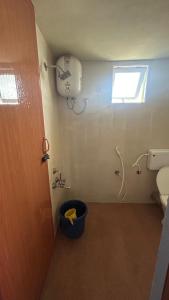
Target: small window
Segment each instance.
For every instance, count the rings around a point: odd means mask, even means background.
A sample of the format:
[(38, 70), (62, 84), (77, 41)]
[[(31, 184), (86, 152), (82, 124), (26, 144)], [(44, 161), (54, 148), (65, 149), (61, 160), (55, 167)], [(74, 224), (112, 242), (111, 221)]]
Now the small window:
[(18, 104), (18, 97), (16, 81), (15, 75), (11, 74), (1, 74), (0, 77), (0, 104)]
[(117, 66), (113, 67), (113, 73), (112, 94), (112, 103), (144, 103), (145, 101), (145, 96), (147, 81), (148, 70), (148, 66)]

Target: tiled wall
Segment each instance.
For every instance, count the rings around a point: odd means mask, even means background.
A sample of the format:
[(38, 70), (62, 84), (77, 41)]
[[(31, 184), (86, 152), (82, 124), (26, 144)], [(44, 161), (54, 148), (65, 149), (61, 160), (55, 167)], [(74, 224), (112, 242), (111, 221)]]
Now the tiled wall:
[(46, 72), (43, 66), (44, 61), (50, 65), (56, 62), (43, 36), (38, 27), (37, 28), (37, 36), (38, 48), (40, 71), (40, 81), (42, 96), (43, 110), (44, 114), (45, 130), (46, 137), (48, 138), (50, 145), (50, 150), (49, 152), (50, 156), (50, 160), (48, 160), (48, 164), (50, 187), (51, 199), (52, 203), (52, 207), (53, 219), (54, 225), (56, 225), (56, 214), (57, 208), (64, 198), (64, 189), (52, 189), (52, 183), (56, 175), (53, 175), (53, 168), (55, 168), (62, 171), (62, 161), (61, 148), (59, 126), (59, 122), (58, 101), (58, 97), (56, 93), (55, 78), (55, 72), (51, 69)]
[(63, 146), (64, 164), (64, 169), (71, 187), (69, 198), (79, 198), (88, 201), (97, 201), (101, 202), (114, 201), (118, 201), (117, 195), (120, 185), (120, 179), (114, 173), (115, 169), (121, 167), (114, 149), (117, 144), (124, 158), (127, 175), (127, 196), (124, 201), (135, 202), (151, 202), (150, 196), (152, 191), (156, 189), (156, 184), (155, 180), (156, 172), (151, 172), (146, 169), (146, 160), (142, 162), (143, 171), (141, 175), (136, 175), (136, 169), (131, 168), (132, 164), (140, 154), (145, 152), (150, 148), (169, 148), (169, 60), (157, 60), (155, 61), (146, 62), (150, 66), (147, 90), (146, 104), (111, 104), (112, 62), (83, 62), (83, 91), (79, 98), (88, 98), (88, 106), (85, 113), (77, 116), (67, 109), (65, 100), (62, 98), (59, 99), (61, 118), (61, 133)]

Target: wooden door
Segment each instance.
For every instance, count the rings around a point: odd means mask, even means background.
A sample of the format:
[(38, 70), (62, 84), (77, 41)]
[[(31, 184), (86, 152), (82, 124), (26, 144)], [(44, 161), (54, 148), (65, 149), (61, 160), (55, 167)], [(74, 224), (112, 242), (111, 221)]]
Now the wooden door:
[(53, 245), (53, 239), (52, 218), (47, 167), (46, 163), (41, 163), (42, 151), (42, 140), (44, 136), (44, 131), (41, 96), (39, 84), (39, 78), (35, 23), (33, 6), (30, 0), (0, 0), (0, 95), (1, 93), (0, 106), (0, 296), (1, 300), (39, 300)]

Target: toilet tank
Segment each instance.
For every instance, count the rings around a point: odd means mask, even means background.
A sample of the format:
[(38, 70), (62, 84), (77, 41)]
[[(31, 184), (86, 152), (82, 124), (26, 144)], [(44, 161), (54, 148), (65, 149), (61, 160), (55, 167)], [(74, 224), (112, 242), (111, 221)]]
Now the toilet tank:
[(147, 165), (148, 169), (153, 170), (158, 170), (163, 167), (165, 166), (169, 166), (169, 149), (150, 149), (148, 152), (148, 156)]

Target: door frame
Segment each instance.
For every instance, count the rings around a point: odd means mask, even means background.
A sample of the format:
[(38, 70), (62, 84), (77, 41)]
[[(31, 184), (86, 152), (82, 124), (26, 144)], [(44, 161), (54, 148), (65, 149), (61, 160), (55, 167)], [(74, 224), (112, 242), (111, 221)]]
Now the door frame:
[(169, 203), (168, 203), (163, 221), (163, 225), (160, 243), (157, 256), (157, 260), (155, 270), (151, 291), (150, 298), (149, 300), (164, 300), (169, 299), (169, 298), (166, 298), (166, 296), (169, 291), (169, 275), (169, 271), (168, 273), (169, 267)]

